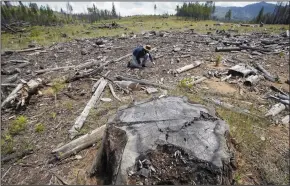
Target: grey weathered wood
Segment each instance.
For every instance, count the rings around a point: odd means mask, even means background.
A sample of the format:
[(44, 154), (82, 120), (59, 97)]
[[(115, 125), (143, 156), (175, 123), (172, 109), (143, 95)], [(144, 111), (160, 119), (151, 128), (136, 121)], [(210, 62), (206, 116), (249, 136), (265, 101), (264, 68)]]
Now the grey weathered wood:
[(266, 52), (270, 52), (273, 50), (266, 49), (255, 47), (253, 47), (241, 45), (242, 46), (238, 46), (242, 49), (247, 49), (261, 51)]
[(70, 66), (59, 67), (55, 68), (46, 69), (35, 71), (38, 75), (39, 74), (47, 72), (62, 70), (76, 69), (79, 70), (86, 68), (89, 68), (100, 63), (101, 62), (97, 61), (93, 60), (94, 61), (87, 62), (83, 64)]
[(143, 85), (149, 85), (162, 88), (165, 89), (171, 89), (171, 88), (166, 86), (151, 82), (150, 82), (146, 80), (140, 80), (132, 78), (130, 78), (122, 76), (117, 76), (116, 78), (120, 80), (131, 81), (142, 84)]
[(258, 63), (255, 62), (253, 63), (256, 68), (263, 73), (265, 78), (270, 81), (275, 82), (276, 81), (276, 77), (272, 76), (266, 69), (264, 69), (262, 65)]
[(124, 56), (114, 60), (107, 61), (101, 64), (98, 68), (85, 72), (81, 72), (71, 77), (69, 77), (64, 81), (67, 83), (77, 80), (81, 78), (89, 77), (89, 76), (93, 75), (102, 71), (104, 67), (111, 63), (118, 62), (132, 55), (133, 54), (128, 54)]
[(265, 117), (270, 116), (274, 116), (278, 114), (287, 108), (286, 107), (284, 104), (280, 103), (277, 104), (273, 105), (270, 109), (265, 115)]
[(27, 67), (25, 66), (33, 65), (29, 62), (27, 63), (23, 63), (19, 65), (11, 67), (4, 69), (1, 70), (1, 74), (8, 75), (9, 75), (21, 72), (20, 68)]
[(12, 52), (12, 53), (16, 52), (17, 53), (28, 52), (37, 50), (41, 50), (44, 48), (42, 47), (34, 47), (36, 48), (31, 48), (20, 50), (10, 50), (7, 52)]
[(185, 66), (177, 69), (176, 70), (177, 73), (181, 73), (186, 71), (197, 67), (201, 65), (203, 63), (200, 61), (194, 61), (192, 64), (188, 65)]
[(248, 86), (252, 86), (257, 84), (261, 78), (259, 75), (252, 75), (248, 77), (247, 78), (244, 82), (244, 85)]
[(17, 87), (17, 84), (3, 83), (0, 85), (3, 87)]
[(110, 83), (108, 84), (111, 92), (114, 98), (121, 102), (123, 101), (117, 96), (111, 83)]
[(105, 77), (110, 73), (110, 71), (108, 71), (104, 76), (104, 77), (102, 77), (95, 83), (94, 84), (92, 88), (92, 93), (94, 93), (97, 88), (102, 80), (104, 80), (104, 78)]
[(268, 98), (271, 98), (277, 101), (286, 105), (289, 105), (289, 100), (287, 100), (281, 99), (275, 96), (271, 95), (269, 95)]
[(25, 60), (10, 60), (8, 61), (0, 63), (3, 65), (14, 63), (29, 63), (29, 61)]
[(218, 52), (225, 52), (236, 51), (240, 51), (241, 50), (240, 47), (216, 47), (215, 51)]
[(53, 150), (52, 153), (55, 154), (56, 159), (60, 160), (68, 157), (79, 152), (80, 151), (88, 147), (101, 140), (103, 136), (103, 133), (106, 127), (106, 125), (102, 125), (102, 126), (70, 142), (58, 148)]
[(288, 115), (282, 118), (282, 123), (285, 125), (289, 125), (289, 113)]
[(4, 108), (9, 102), (17, 97), (17, 93), (23, 86), (22, 82), (21, 84), (18, 84), (16, 88), (10, 93), (6, 99), (2, 102), (1, 107), (2, 108)]
[(193, 85), (200, 83), (208, 78), (206, 77), (202, 77), (192, 82)]
[(4, 84), (7, 83), (11, 83), (15, 82), (18, 78), (19, 74), (17, 74), (19, 73), (15, 74), (6, 78), (7, 79), (4, 79), (2, 83)]
[(90, 110), (95, 104), (100, 97), (100, 96), (104, 89), (107, 84), (107, 80), (102, 80), (100, 83), (100, 84), (95, 92), (89, 101), (81, 114), (76, 120), (74, 124), (70, 130), (69, 129), (70, 139), (72, 139), (77, 135), (78, 131), (82, 128), (85, 121), (90, 111)]

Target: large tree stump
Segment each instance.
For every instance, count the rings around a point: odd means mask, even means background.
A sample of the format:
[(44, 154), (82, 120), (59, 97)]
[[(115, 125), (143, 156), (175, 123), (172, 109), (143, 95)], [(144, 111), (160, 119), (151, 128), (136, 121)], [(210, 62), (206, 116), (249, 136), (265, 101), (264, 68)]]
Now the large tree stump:
[(127, 184), (134, 185), (143, 183), (147, 185), (156, 184), (231, 184), (233, 172), (235, 165), (234, 151), (229, 139), (229, 127), (224, 121), (218, 118), (203, 105), (189, 103), (186, 98), (174, 97), (168, 97), (154, 100), (149, 100), (141, 102), (125, 107), (119, 109), (114, 118), (110, 120), (105, 131), (102, 145), (97, 154), (92, 171), (97, 175), (105, 177), (104, 184), (115, 184), (120, 185)]

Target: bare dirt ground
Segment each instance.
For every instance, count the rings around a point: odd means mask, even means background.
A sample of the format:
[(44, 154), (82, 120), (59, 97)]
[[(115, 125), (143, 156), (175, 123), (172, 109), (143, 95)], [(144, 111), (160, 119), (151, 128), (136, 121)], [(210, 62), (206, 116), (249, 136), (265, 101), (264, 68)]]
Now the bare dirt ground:
[[(215, 48), (222, 43), (209, 44), (216, 41), (210, 38), (221, 37), (217, 35), (201, 35), (195, 34), (190, 31), (184, 32), (168, 32), (166, 36), (151, 35), (147, 37), (140, 34), (134, 39), (129, 38), (123, 39), (115, 37), (102, 39), (106, 41), (102, 48), (95, 44), (96, 39), (75, 40), (67, 43), (58, 43), (52, 46), (45, 48), (45, 52), (28, 55), (36, 52), (15, 53), (1, 57), (2, 62), (16, 59), (21, 60), (29, 60), (33, 65), (22, 68), (19, 77), (27, 81), (31, 79), (40, 78), (44, 80), (53, 82), (75, 72), (71, 70), (55, 71), (37, 75), (33, 71), (44, 69), (73, 65), (78, 65), (90, 59), (101, 59), (106, 56), (108, 60), (116, 59), (132, 52), (133, 49), (139, 45), (149, 44), (156, 49), (151, 52), (153, 57), (160, 57), (155, 60), (156, 65), (152, 65), (142, 70), (126, 68), (131, 56), (119, 62), (110, 64), (103, 69), (102, 74), (110, 71), (108, 78), (115, 79), (116, 74), (137, 79), (142, 79), (176, 88), (167, 94), (179, 95), (185, 93), (185, 89), (179, 90), (178, 86), (183, 79), (187, 78), (207, 75), (209, 71), (227, 72), (228, 68), (242, 62), (251, 65), (253, 61), (260, 63), (272, 74), (278, 74), (282, 83), (273, 83), (263, 79), (254, 87), (241, 86), (237, 83), (221, 82), (219, 78), (214, 77), (194, 86), (187, 94), (195, 98), (200, 95), (214, 97), (240, 107), (250, 109), (256, 114), (263, 115), (275, 102), (264, 98), (265, 94), (271, 93), (269, 86), (274, 85), (284, 91), (289, 93), (289, 85), (285, 83), (289, 75), (289, 53), (282, 48), (284, 55), (268, 53), (254, 55), (251, 51), (244, 50), (237, 52), (215, 52)], [(42, 89), (43, 95), (33, 95), (29, 104), (26, 109), (17, 112), (12, 109), (2, 110), (1, 119), (1, 129), (3, 144), (1, 143), (1, 156), (7, 156), (4, 150), (10, 149), (9, 153), (21, 152), (29, 148), (33, 148), (33, 153), (15, 161), (2, 162), (1, 175), (1, 184), (35, 184), (39, 185), (46, 184), (61, 184), (53, 172), (57, 174), (70, 184), (86, 184), (90, 185), (101, 184), (101, 180), (94, 178), (89, 178), (87, 174), (93, 162), (99, 143), (78, 153), (77, 158), (73, 156), (64, 160), (50, 164), (47, 162), (51, 157), (51, 151), (57, 147), (69, 142), (68, 131), (74, 123), (91, 97), (91, 88), (95, 81), (90, 78), (84, 78), (71, 83), (71, 89), (67, 83), (57, 94), (56, 99), (49, 86)], [(261, 149), (257, 149), (257, 152), (252, 152), (252, 145), (247, 146), (245, 141), (237, 141), (238, 165), (241, 170), (235, 178), (239, 184), (263, 184), (267, 183), (278, 184), (289, 183), (288, 177), (289, 143), (289, 134), (287, 126), (279, 125), (269, 125), (265, 124), (262, 128), (258, 125), (250, 131), (258, 137), (254, 140), (260, 140), (258, 144), (266, 142), (263, 146), (264, 157), (261, 156)], [(106, 123), (109, 117), (113, 115), (118, 107), (133, 101), (160, 95), (165, 93), (159, 89), (158, 95), (148, 95), (144, 90), (134, 91), (129, 95), (123, 93), (114, 86), (117, 95), (124, 101), (119, 103), (111, 94), (107, 86), (102, 96), (112, 98), (111, 102), (99, 101), (91, 111), (80, 134), (84, 134)], [(28, 121), (26, 130), (12, 137), (12, 143), (4, 137), (9, 133), (9, 124), (20, 115), (25, 116)], [(236, 39), (247, 40), (257, 44), (261, 38), (271, 39), (273, 36), (254, 33), (235, 37)], [(172, 74), (171, 71), (189, 64), (196, 60), (203, 62), (200, 66), (177, 75)], [(241, 134), (234, 131), (240, 127), (234, 124), (230, 124), (231, 129), (238, 139), (247, 138), (247, 134)], [(269, 122), (274, 124), (287, 114), (286, 110), (274, 120)], [(35, 126), (40, 123), (45, 127), (41, 133), (35, 131)], [(218, 54), (222, 57), (221, 65), (216, 68), (215, 63)], [(231, 116), (231, 111), (224, 111), (220, 114), (218, 109), (219, 114), (223, 116)], [(86, 55), (81, 54), (82, 49), (92, 47)], [(224, 118), (230, 123), (234, 123), (233, 118)], [(92, 77), (99, 80), (100, 76), (96, 75)], [(2, 81), (8, 76), (2, 75)], [(184, 58), (183, 55), (191, 55)], [(7, 67), (2, 65), (2, 69)]]

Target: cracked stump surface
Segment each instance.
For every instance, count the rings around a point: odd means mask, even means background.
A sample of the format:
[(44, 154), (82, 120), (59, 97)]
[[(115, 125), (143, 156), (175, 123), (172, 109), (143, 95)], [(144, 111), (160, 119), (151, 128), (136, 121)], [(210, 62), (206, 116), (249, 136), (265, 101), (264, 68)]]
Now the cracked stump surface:
[(229, 129), (227, 124), (222, 120), (218, 118), (203, 105), (189, 103), (186, 98), (176, 97), (165, 97), (167, 98), (155, 99), (136, 103), (133, 105), (119, 109), (115, 117), (109, 122), (103, 143), (103, 157), (102, 161), (106, 162), (104, 167), (108, 177), (105, 183), (110, 184), (147, 184), (226, 184), (231, 182), (232, 176), (231, 161), (233, 154), (231, 150), (228, 146), (226, 135)]

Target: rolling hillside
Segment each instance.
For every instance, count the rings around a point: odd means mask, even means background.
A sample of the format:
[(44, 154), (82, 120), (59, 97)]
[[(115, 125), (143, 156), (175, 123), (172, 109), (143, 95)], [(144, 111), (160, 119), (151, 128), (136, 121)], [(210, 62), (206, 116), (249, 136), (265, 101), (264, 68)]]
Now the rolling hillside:
[(232, 10), (232, 20), (250, 20), (255, 17), (256, 17), (262, 7), (264, 7), (264, 13), (273, 12), (275, 7), (275, 4), (272, 4), (264, 2), (260, 2), (258, 3), (252, 4), (242, 7), (223, 7), (217, 6), (216, 9), (214, 16), (217, 16), (218, 19), (223, 19), (227, 11), (230, 9)]

